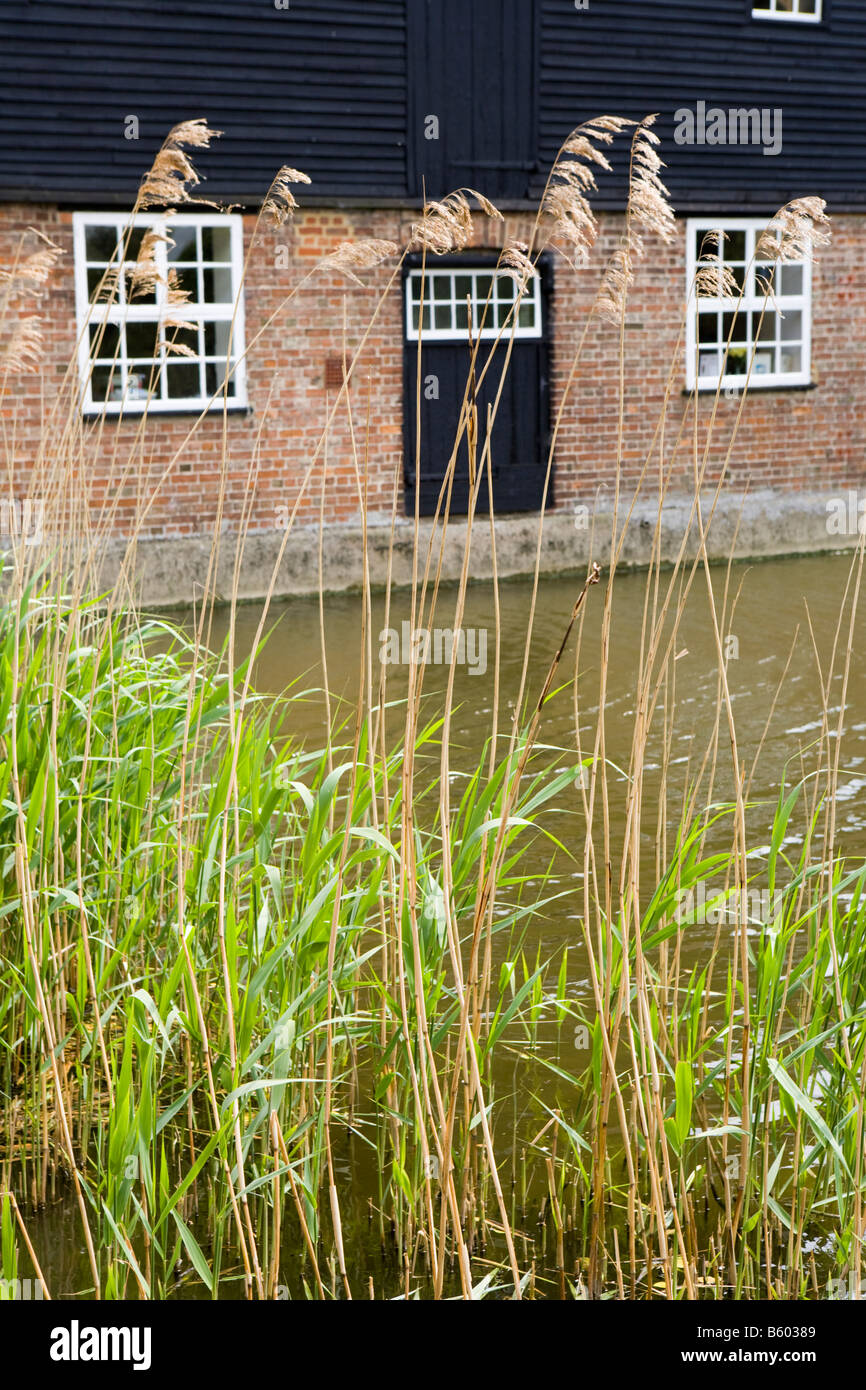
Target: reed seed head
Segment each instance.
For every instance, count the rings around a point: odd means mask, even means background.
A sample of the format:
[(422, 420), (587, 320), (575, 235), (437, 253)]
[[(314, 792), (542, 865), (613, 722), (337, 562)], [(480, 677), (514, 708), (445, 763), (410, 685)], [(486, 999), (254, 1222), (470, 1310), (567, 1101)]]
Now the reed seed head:
[(297, 184), (310, 184), (311, 180), (308, 175), (290, 166), (283, 166), (273, 180), (267, 195), (262, 205), (262, 212), (269, 220), (273, 227), (280, 227), (292, 216), (298, 205), (290, 186)]
[(157, 257), (157, 250), (160, 245), (174, 246), (173, 240), (157, 228), (147, 228), (143, 234), (137, 259), (125, 267), (129, 295), (130, 299), (152, 294), (157, 286), (163, 279), (158, 268)]
[(736, 298), (739, 294), (739, 289), (733, 272), (718, 253), (703, 249), (713, 238), (717, 238), (716, 244), (720, 245), (726, 234), (720, 230), (711, 233), (704, 240), (695, 275), (695, 293), (698, 298)]
[(411, 227), (410, 245), (424, 249), (437, 256), (464, 249), (472, 238), (473, 232), (472, 216), (468, 201), (463, 191), (458, 190), (440, 201), (432, 201), (425, 204), (421, 220)]
[(205, 119), (199, 119), (178, 123), (168, 134), (141, 185), (138, 202), (139, 207), (161, 206), (170, 208), (177, 204), (203, 200), (193, 199), (189, 190), (200, 183), (200, 178), (183, 147), (205, 148), (222, 133), (209, 127)]
[(634, 280), (634, 263), (644, 255), (643, 232), (655, 233), (667, 244), (675, 237), (675, 216), (669, 201), (669, 194), (659, 175), (664, 165), (656, 150), (659, 140), (651, 128), (657, 115), (651, 114), (638, 124), (632, 139), (630, 184), (627, 204), (626, 231), (621, 244), (608, 261), (593, 311), (600, 317), (618, 327), (623, 323), (629, 290)]
[[(667, 244), (675, 237), (675, 217), (668, 190), (660, 178), (660, 172), (665, 166), (657, 152), (659, 138), (651, 128), (657, 118), (654, 114), (646, 117), (639, 125), (633, 138), (632, 171), (628, 210), (630, 219), (636, 223), (639, 229), (659, 236)], [(633, 249), (638, 256), (643, 253), (638, 234), (633, 238)]]
[(36, 228), (27, 228), (42, 244), (36, 251), (31, 253), (18, 263), (12, 270), (0, 271), (0, 283), (8, 284), (13, 295), (40, 289), (46, 284), (60, 256), (64, 254), (62, 249)]
[(618, 132), (635, 122), (620, 117), (602, 116), (586, 122), (574, 129), (563, 144), (552, 169), (541, 210), (552, 222), (551, 235), (568, 243), (575, 249), (575, 260), (578, 265), (586, 264), (597, 235), (597, 223), (591, 211), (587, 195), (597, 188), (593, 165), (609, 171), (612, 166), (599, 145), (610, 145)]
[(624, 317), (628, 291), (634, 279), (631, 263), (631, 257), (626, 238), (611, 256), (605, 269), (593, 310), (597, 316), (617, 327), (621, 326)]
[(529, 248), (525, 242), (514, 242), (504, 249), (501, 259), (501, 264), (514, 281), (520, 293), (524, 292), (529, 282), (538, 275), (537, 269), (527, 254)]
[(399, 253), (399, 248), (395, 243), (383, 239), (367, 238), (353, 242), (345, 241), (340, 243), (334, 251), (325, 256), (320, 264), (342, 273), (359, 284), (364, 284), (358, 277), (358, 272), (371, 269), (385, 260)]
[(3, 375), (37, 371), (43, 356), (41, 321), (39, 315), (30, 315), (18, 321), (0, 355), (0, 371)]
[(830, 221), (825, 212), (826, 201), (818, 197), (810, 196), (793, 200), (778, 211), (758, 241), (755, 254), (757, 259), (785, 262), (796, 262), (810, 259), (816, 246), (828, 245), (830, 239)]

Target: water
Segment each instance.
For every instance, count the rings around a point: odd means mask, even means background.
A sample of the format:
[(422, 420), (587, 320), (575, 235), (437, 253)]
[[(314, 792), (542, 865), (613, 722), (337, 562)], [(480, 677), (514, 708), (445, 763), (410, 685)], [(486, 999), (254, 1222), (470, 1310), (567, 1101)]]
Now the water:
[[(834, 555), (744, 564), (711, 570), (718, 609), (727, 583), (729, 619), (722, 634), (729, 656), (727, 671), (740, 757), (748, 772), (761, 749), (750, 790), (752, 801), (762, 805), (753, 824), (769, 823), (783, 778), (788, 788), (814, 766), (822, 725), (821, 679), (814, 649), (826, 674), (851, 566), (850, 556)], [(715, 719), (719, 669), (704, 576), (697, 573), (675, 643), (675, 716), (667, 780), (669, 806), (677, 810), (698, 772)], [(277, 693), (290, 687), (311, 692), (304, 705), (293, 705), (293, 733), (313, 747), (323, 746), (325, 737), (324, 683), (318, 599), (299, 599), (272, 605), (267, 622), (268, 641), (255, 667), (256, 686)], [(486, 670), (482, 673), (477, 640), (464, 665), (456, 664), (450, 764), (458, 771), (473, 766), (492, 727), (496, 649), (494, 586), (473, 582), (467, 596), (464, 628), (486, 635)], [(608, 759), (613, 766), (627, 771), (632, 740), (646, 575), (622, 574), (617, 577), (606, 706)], [(849, 680), (837, 805), (837, 828), (843, 853), (866, 854), (866, 645), (862, 615), (856, 626)], [(360, 595), (332, 595), (323, 601), (328, 688), (349, 715), (357, 699), (362, 616)], [(531, 583), (513, 581), (500, 585), (500, 696), (498, 728), (505, 747), (520, 681), (531, 600)], [(578, 577), (543, 578), (539, 585), (526, 697), (534, 705), (582, 584)], [(602, 585), (591, 590), (585, 610), (578, 683), (582, 756), (591, 756), (598, 712), (599, 648), (603, 594)], [(576, 762), (574, 699), (570, 688), (546, 704), (539, 742), (567, 752), (565, 762)], [(239, 659), (250, 652), (262, 610), (258, 605), (245, 605), (236, 612), (236, 652)], [(426, 710), (432, 715), (441, 709), (448, 667), (428, 664), (425, 674)], [(724, 715), (715, 788), (716, 800), (732, 795), (731, 755)], [(644, 765), (650, 790), (659, 790), (663, 745), (660, 710), (650, 742), (652, 761)], [(837, 724), (848, 623), (846, 613), (829, 701), (831, 730)], [(622, 837), (625, 777), (613, 771), (610, 779), (621, 788), (612, 805), (612, 839)], [(398, 634), (410, 615), (408, 594), (393, 594), (388, 626)], [(453, 625), (455, 590), (442, 589), (434, 622), (444, 629)], [(651, 812), (643, 828), (648, 872), (655, 868), (655, 812)], [(400, 698), (406, 690), (405, 667), (389, 666), (389, 698)], [(571, 638), (556, 684), (569, 684), (574, 673), (575, 637)], [(374, 653), (384, 626), (384, 600), (379, 596), (373, 603)], [(228, 616), (218, 614), (212, 640), (219, 646), (228, 634)], [(572, 913), (563, 905), (556, 919), (566, 933)], [(395, 745), (400, 739), (400, 716), (395, 712), (390, 724)], [(573, 834), (583, 836), (583, 819), (574, 821)]]

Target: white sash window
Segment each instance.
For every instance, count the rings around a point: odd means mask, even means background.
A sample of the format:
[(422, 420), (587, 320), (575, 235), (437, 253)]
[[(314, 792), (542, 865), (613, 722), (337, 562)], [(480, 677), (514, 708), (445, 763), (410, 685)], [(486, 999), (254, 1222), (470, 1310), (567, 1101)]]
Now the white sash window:
[[(744, 388), (747, 378), (749, 389), (810, 384), (811, 378), (811, 261), (778, 263), (754, 260), (756, 247), (769, 222), (767, 218), (723, 218), (689, 220), (687, 224), (687, 281), (690, 299), (687, 327), (687, 385), (689, 389)], [(695, 274), (701, 253), (719, 255), (732, 275), (741, 298), (696, 296), (694, 284)], [(710, 236), (713, 230), (725, 232), (722, 238)]]
[[(74, 218), (75, 273), (82, 408), (88, 414), (123, 414), (201, 410), (208, 406), (221, 409), (225, 389), (230, 406), (245, 406), (243, 301), (240, 292), (242, 268), (242, 218), (220, 214), (139, 215), (132, 226), (123, 213), (75, 213)], [(133, 271), (146, 260), (154, 274), (135, 277)], [(143, 241), (149, 232), (152, 251), (139, 262)]]

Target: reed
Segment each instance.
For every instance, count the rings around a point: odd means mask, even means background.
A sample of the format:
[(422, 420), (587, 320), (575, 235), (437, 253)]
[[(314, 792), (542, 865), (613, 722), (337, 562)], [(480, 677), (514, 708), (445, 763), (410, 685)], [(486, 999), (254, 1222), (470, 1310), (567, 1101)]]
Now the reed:
[[(253, 684), (280, 562), (306, 491), (327, 493), (328, 435), (339, 413), (349, 421), (360, 515), (365, 518), (370, 440), (354, 422), (349, 387), (358, 358), (400, 270), (400, 249), (380, 240), (341, 246), (324, 265), (351, 277), (393, 260), (369, 326), (352, 352), (300, 485), (249, 654), (238, 657), (237, 586), (255, 486), (251, 467), (225, 646), (213, 652), (216, 560), (194, 620), (186, 629), (143, 613), (134, 596), (135, 543), (156, 495), (144, 497), (118, 584), (104, 592), (94, 557), (116, 519), (111, 506), (93, 523), (81, 466), (94, 433), (109, 455), (117, 447), (102, 422), (87, 432), (78, 415), (74, 365), (47, 413), (36, 470), (52, 545), (7, 556), (0, 622), (0, 936), (1, 1254), (5, 1281), (31, 1267), (45, 1289), (36, 1232), (40, 1210), (73, 1199), (87, 1259), (73, 1277), (92, 1297), (337, 1298), (803, 1298), (823, 1296), (829, 1279), (861, 1281), (866, 923), (866, 864), (844, 862), (837, 845), (835, 798), (864, 551), (855, 554), (828, 665), (813, 642), (822, 698), (820, 738), (774, 807), (756, 803), (742, 758), (722, 639), (736, 597), (709, 560), (706, 538), (743, 411), (724, 439), (715, 398), (700, 429), (697, 396), (687, 403), (673, 450), (666, 434), (678, 364), (674, 361), (639, 487), (666, 501), (678, 449), (691, 450), (694, 493), (691, 519), (673, 567), (662, 565), (660, 519), (646, 578), (628, 769), (612, 766), (605, 729), (616, 579), (636, 496), (623, 496), (626, 303), (650, 238), (674, 231), (651, 122), (602, 117), (573, 132), (556, 158), (529, 245), (506, 244), (500, 262), (516, 279), (515, 313), (492, 344), (471, 341), (466, 385), (432, 538), (425, 551), (415, 514), (411, 625), (431, 627), (447, 603), (453, 630), (464, 622), (479, 497), (492, 495), (492, 431), (510, 363), (515, 316), (545, 245), (586, 275), (597, 228), (589, 201), (612, 142), (629, 134), (631, 175), (623, 238), (602, 272), (590, 315), (618, 333), (618, 469), (608, 570), (590, 564), (556, 648), (533, 661), (545, 488), (521, 678), (510, 722), (502, 707), (497, 627), (491, 722), (470, 764), (454, 742), (454, 665), (441, 695), (431, 695), (418, 662), (398, 695), (375, 647), (369, 565), (365, 557), (355, 699), (341, 702), (327, 690), (327, 605), (320, 594), (324, 689), (265, 699)], [(718, 657), (717, 705), (683, 805), (671, 806), (665, 777), (680, 716), (676, 664), (683, 615), (700, 593)], [(215, 134), (191, 121), (173, 131), (141, 186), (137, 208), (190, 203), (197, 180), (188, 152)], [(471, 189), (426, 205), (411, 238), (427, 259), (470, 243), (474, 201), (488, 218), (499, 211)], [(779, 213), (760, 248), (761, 260), (799, 257), (826, 236), (822, 203), (804, 198)], [(467, 448), (472, 486), (460, 579), (450, 590), (441, 581), (455, 467)], [(18, 256), (4, 286), (6, 313), (55, 271), (56, 247)], [(566, 894), (580, 933), (550, 959), (538, 947), (537, 922)], [(38, 325), (11, 334), (0, 372), (0, 391), (38, 361)], [(544, 835), (578, 875), (567, 890), (527, 866), (526, 849)], [(554, 749), (544, 738), (548, 705), (567, 688), (574, 703), (574, 746)], [(284, 223), (304, 174), (283, 168), (264, 199), (261, 217)], [(598, 689), (591, 717), (584, 668), (586, 611), (599, 608)], [(298, 701), (323, 700), (322, 746), (296, 738)], [(698, 919), (716, 928), (700, 966), (687, 966), (682, 949)], [(550, 447), (548, 481), (567, 400), (578, 378), (586, 331), (570, 364)], [(723, 268), (709, 251), (698, 266), (698, 293), (715, 293)], [(122, 470), (129, 477), (146, 449), (147, 412)], [(145, 244), (130, 272), (144, 284), (158, 272)], [(478, 389), (488, 374), (498, 388), (480, 419)], [(642, 840), (655, 837), (655, 869), (648, 879)], [(296, 285), (260, 332), (279, 325)], [(663, 766), (660, 788), (649, 781), (651, 754)], [(108, 273), (102, 293), (113, 294), (122, 263)], [(610, 809), (624, 797), (623, 833)], [(195, 435), (196, 421), (158, 486)], [(755, 892), (773, 908), (755, 916)]]

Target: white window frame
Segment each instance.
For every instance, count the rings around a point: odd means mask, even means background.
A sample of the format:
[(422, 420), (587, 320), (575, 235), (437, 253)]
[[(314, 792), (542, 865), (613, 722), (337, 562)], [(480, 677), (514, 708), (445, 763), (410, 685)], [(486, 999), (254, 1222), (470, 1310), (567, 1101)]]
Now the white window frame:
[[(756, 285), (754, 293), (745, 292), (742, 299), (700, 296), (700, 304), (706, 309), (759, 313), (765, 305), (767, 314), (781, 313), (783, 319), (786, 311), (802, 313), (801, 366), (797, 372), (756, 372), (753, 365), (755, 352), (764, 350), (761, 343), (750, 340), (747, 344), (751, 369), (747, 374), (726, 372), (721, 375), (698, 376), (697, 343), (698, 298), (695, 292), (695, 276), (698, 265), (699, 241), (697, 234), (714, 230), (746, 232), (745, 255), (747, 269), (752, 259), (756, 243), (769, 224), (769, 218), (719, 216), (686, 219), (687, 254), (686, 261), (688, 308), (686, 328), (686, 382), (688, 390), (709, 391), (731, 388), (743, 389), (747, 380), (749, 391), (811, 385), (812, 290), (812, 266), (811, 257), (799, 262), (781, 262), (781, 268), (800, 264), (803, 270), (802, 291), (795, 295), (775, 294), (773, 299), (765, 297)], [(777, 337), (774, 341), (774, 365), (778, 365), (780, 345)], [(724, 356), (725, 344), (723, 340), (717, 350)], [(750, 276), (754, 281), (755, 267), (751, 266)]]
[[(162, 365), (160, 389), (146, 398), (131, 396), (126, 389), (122, 400), (93, 400), (91, 377), (90, 327), (104, 322), (124, 325), (139, 322), (158, 322), (166, 317), (195, 326), (213, 322), (233, 322), (231, 337), (231, 359), (236, 363), (231, 375), (235, 393), (225, 398), (230, 409), (247, 408), (243, 290), (241, 284), (243, 261), (243, 224), (241, 215), (219, 213), (137, 214), (134, 219), (135, 229), (154, 229), (167, 235), (174, 226), (229, 228), (232, 301), (223, 303), (190, 302), (179, 305), (167, 305), (167, 271), (172, 264), (183, 270), (184, 262), (168, 262), (168, 246), (158, 240), (154, 257), (159, 278), (155, 293), (155, 303), (119, 302), (117, 295), (108, 303), (90, 303), (88, 288), (85, 233), (88, 227), (110, 226), (119, 230), (121, 246), (130, 226), (129, 212), (74, 212), (73, 217), (73, 239), (81, 410), (87, 415), (167, 414), (222, 409), (224, 401), (222, 385), (213, 399), (206, 393), (203, 351), (194, 358), (160, 349)], [(200, 369), (200, 393), (195, 396), (168, 398), (164, 364), (180, 364), (198, 362)], [(200, 270), (211, 268), (224, 269), (226, 262), (195, 261)], [(125, 350), (116, 357), (126, 385), (127, 361)]]
[[(421, 327), (420, 334), (423, 342), (439, 342), (468, 343), (468, 328), (454, 327), (457, 298), (454, 282), (456, 277), (472, 277), (472, 339), (491, 340), (500, 336), (504, 339), (540, 339), (543, 333), (541, 283), (539, 274), (530, 278), (521, 300), (521, 307), (531, 304), (534, 308), (534, 323), (530, 326), (522, 326), (512, 321), (502, 327), (490, 326), (491, 311), (496, 301), (492, 294), (488, 305), (486, 295), (479, 300), (477, 289), (477, 276), (509, 280), (515, 287), (515, 303), (517, 290), (513, 276), (507, 271), (477, 262), (464, 265), (412, 269), (406, 277), (404, 299), (405, 332), (407, 341), (418, 342), (420, 330), (414, 326), (412, 286), (424, 279), (425, 301), (440, 305), (451, 304), (452, 327), (446, 328)], [(438, 301), (432, 299), (433, 284), (438, 280), (451, 278), (451, 298)], [(479, 322), (484, 313), (487, 304), (486, 325), (479, 333)]]
[(769, 10), (765, 9), (759, 9), (753, 5), (752, 17), (761, 20), (775, 20), (805, 23), (820, 23), (822, 19), (823, 0), (816, 0), (816, 12), (813, 14), (799, 11), (800, 0), (794, 0), (798, 8), (794, 11), (788, 11), (777, 8), (780, 0), (771, 0), (773, 8)]

